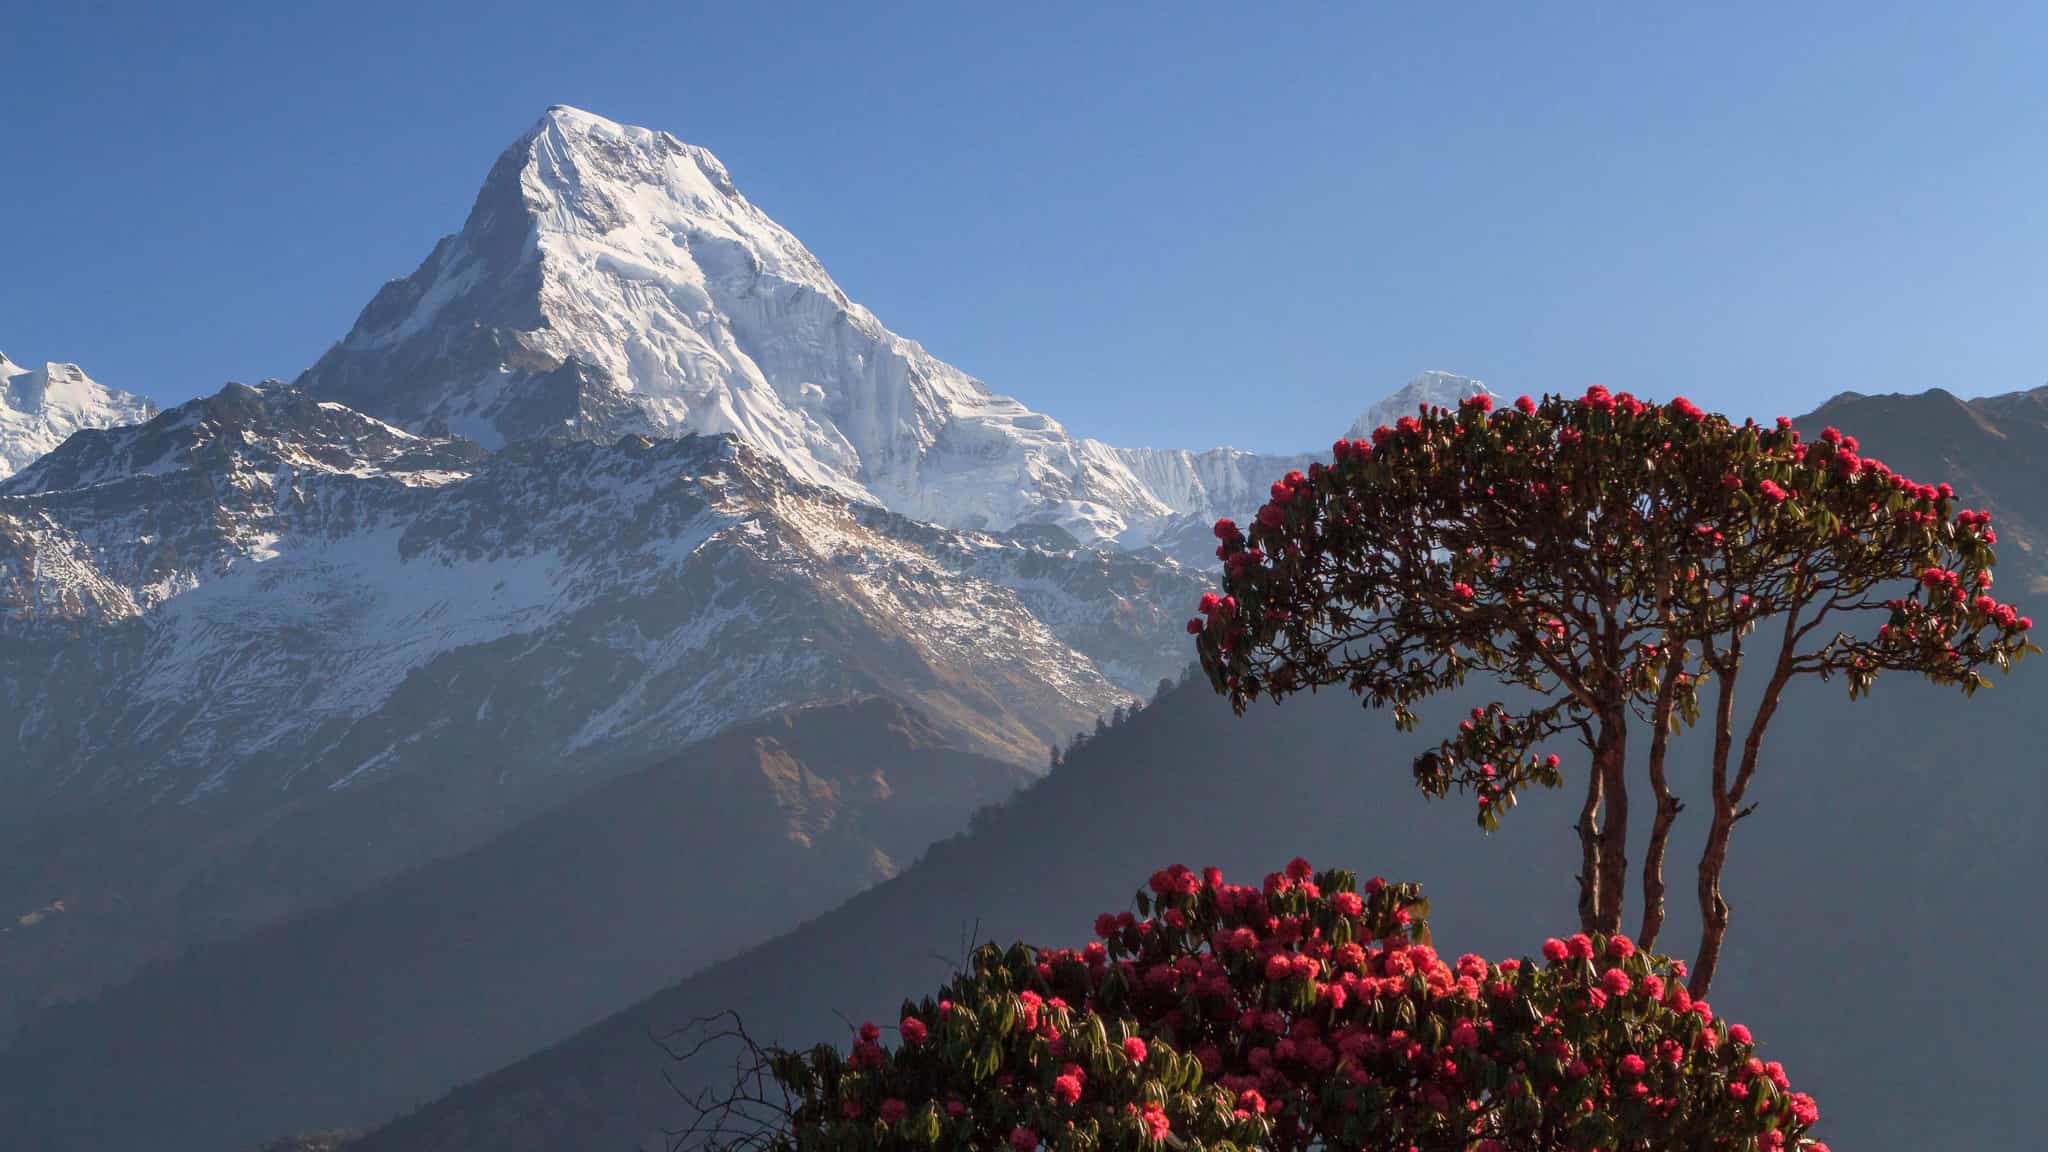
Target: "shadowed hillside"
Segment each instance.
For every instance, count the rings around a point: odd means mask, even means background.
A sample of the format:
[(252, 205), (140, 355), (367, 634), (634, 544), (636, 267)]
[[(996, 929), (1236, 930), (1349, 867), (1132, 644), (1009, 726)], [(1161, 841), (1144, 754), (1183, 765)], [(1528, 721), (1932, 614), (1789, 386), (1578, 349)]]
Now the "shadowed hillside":
[(1853, 435), (1897, 471), (1928, 482), (1947, 480), (1969, 501), (1994, 513), (1999, 531), (2003, 574), (2024, 575), (2030, 593), (2047, 589), (2048, 537), (2048, 419), (2048, 388), (1965, 401), (1940, 388), (1917, 394), (1866, 395), (1843, 392), (1796, 424), (1809, 438), (1831, 424)]
[[(961, 827), (972, 810), (1014, 790), (1023, 775), (1012, 766), (952, 748), (927, 721), (895, 704), (873, 699), (799, 710), (725, 733), (661, 764), (608, 783), (466, 855), (436, 863), (341, 904), (155, 968), (97, 1002), (46, 1013), (0, 1061), (0, 1130), (27, 1140), (7, 1147), (105, 1149), (146, 1129), (152, 1147), (223, 1150), (291, 1131), (375, 1122), (449, 1084), (479, 1074), (828, 907), (911, 861), (939, 831)], [(306, 1124), (306, 1115), (346, 1118)]]

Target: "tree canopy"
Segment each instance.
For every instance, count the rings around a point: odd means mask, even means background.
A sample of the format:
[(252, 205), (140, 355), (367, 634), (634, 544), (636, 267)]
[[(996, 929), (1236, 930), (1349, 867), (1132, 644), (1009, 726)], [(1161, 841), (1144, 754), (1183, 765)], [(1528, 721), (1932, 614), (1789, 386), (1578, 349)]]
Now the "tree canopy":
[[(1793, 678), (1841, 679), (1854, 699), (1886, 672), (1906, 672), (1971, 693), (2028, 651), (2031, 620), (1991, 593), (1996, 537), (1988, 512), (1956, 508), (1953, 490), (1901, 477), (1832, 427), (1810, 443), (1783, 417), (1770, 427), (1705, 412), (1683, 398), (1657, 405), (1595, 386), (1578, 399), (1525, 397), (1498, 411), (1484, 395), (1451, 410), (1427, 407), (1364, 440), (1338, 440), (1331, 461), (1281, 478), (1249, 527), (1216, 523), (1225, 580), (1189, 623), (1210, 681), (1241, 710), (1253, 700), (1340, 685), (1411, 730), (1417, 703), (1480, 674), (1511, 690), (1413, 760), (1415, 783), (1432, 797), (1458, 789), (1476, 795), (1477, 822), (1492, 831), (1528, 786), (1561, 786), (1567, 766), (1546, 744), (1572, 739), (1589, 752), (1579, 824), (1581, 930), (1619, 932), (1628, 877), (1631, 728), (1649, 737), (1643, 761), (1654, 814), (1642, 871), (1642, 940), (1654, 945), (1664, 921), (1664, 860), (1670, 827), (1683, 805), (1665, 771), (1671, 736), (1703, 721), (1712, 735), (1709, 829), (1697, 876), (1703, 926), (1694, 991), (1709, 987), (1730, 912), (1719, 883), (1731, 830), (1748, 811), (1765, 732)], [(1750, 662), (1763, 677), (1741, 717), (1736, 685)]]

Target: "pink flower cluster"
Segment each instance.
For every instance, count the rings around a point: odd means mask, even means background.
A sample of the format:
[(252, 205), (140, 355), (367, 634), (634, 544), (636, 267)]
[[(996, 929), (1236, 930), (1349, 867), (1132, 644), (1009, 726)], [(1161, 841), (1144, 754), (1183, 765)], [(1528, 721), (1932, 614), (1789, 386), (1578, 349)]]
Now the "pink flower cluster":
[(1051, 1148), (1088, 1133), (1096, 1147), (1158, 1148), (1176, 1140), (1293, 1152), (1336, 1147), (1386, 1152), (1441, 1146), (1449, 1131), (1467, 1148), (1682, 1147), (1825, 1150), (1806, 1135), (1819, 1116), (1811, 1097), (1792, 1091), (1782, 1066), (1759, 1059), (1750, 1033), (1686, 994), (1681, 965), (1640, 951), (1624, 936), (1546, 940), (1541, 961), (1441, 955), (1426, 942), (1419, 890), (1375, 879), (1363, 885), (1298, 859), (1254, 885), (1228, 885), (1217, 870), (1161, 869), (1138, 897), (1139, 913), (1105, 913), (1096, 919), (1097, 939), (1081, 949), (981, 948), (964, 974), (904, 1018), (893, 1054), (880, 1048), (880, 1028), (864, 1024), (845, 1059), (827, 1050), (782, 1055), (775, 1067), (796, 1103), (787, 1148)]

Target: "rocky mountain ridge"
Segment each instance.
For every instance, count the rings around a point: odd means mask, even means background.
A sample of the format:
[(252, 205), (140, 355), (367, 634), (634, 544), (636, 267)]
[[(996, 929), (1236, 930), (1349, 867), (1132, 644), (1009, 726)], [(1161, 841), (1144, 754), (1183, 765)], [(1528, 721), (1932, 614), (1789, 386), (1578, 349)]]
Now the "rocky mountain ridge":
[[(914, 706), (960, 746), (1033, 768), (1050, 748), (1185, 666), (1181, 623), (1200, 576), (1155, 556), (1087, 549), (1066, 538), (969, 532), (922, 524), (792, 477), (779, 461), (732, 437), (523, 440), (491, 453), (458, 438), (417, 436), (291, 386), (231, 387), (136, 426), (83, 433), (0, 486), (0, 826), (0, 898), (22, 913), (60, 899), (68, 911), (0, 949), (0, 1021), (106, 984), (168, 948), (245, 930), (472, 844), (614, 772), (782, 708), (866, 693)], [(396, 814), (372, 785), (404, 779), (410, 801)], [(302, 828), (287, 848), (274, 847), (280, 820)]]

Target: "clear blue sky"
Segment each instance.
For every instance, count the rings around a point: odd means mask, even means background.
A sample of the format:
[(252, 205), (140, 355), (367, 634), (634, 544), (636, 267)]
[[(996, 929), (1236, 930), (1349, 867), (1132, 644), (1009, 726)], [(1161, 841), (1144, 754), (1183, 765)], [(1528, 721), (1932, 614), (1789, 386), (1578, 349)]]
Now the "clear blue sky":
[(1602, 383), (1764, 415), (1808, 408), (1838, 389), (2010, 392), (2048, 380), (2048, 5), (1778, 3), (1717, 15), (1645, 15), (1632, 5), (1353, 4), (1252, 15), (1252, 6), (841, 5), (568, 3), (139, 5), (0, 3), (0, 346), (16, 359), (76, 359), (102, 380), (173, 402), (233, 380), (295, 375), (344, 332), (381, 281), (405, 274), (461, 219), (492, 158), (557, 101), (669, 131), (718, 152), (748, 195), (807, 242), (847, 290), (898, 331), (1082, 432), (1125, 443), (1289, 448), (1325, 444), (1365, 402), (1425, 367), (1475, 374), (1512, 393)]

